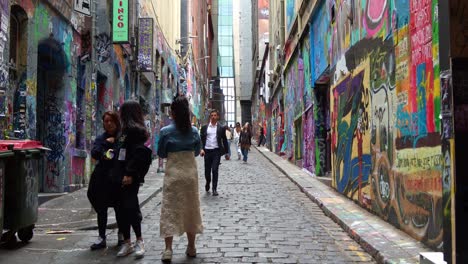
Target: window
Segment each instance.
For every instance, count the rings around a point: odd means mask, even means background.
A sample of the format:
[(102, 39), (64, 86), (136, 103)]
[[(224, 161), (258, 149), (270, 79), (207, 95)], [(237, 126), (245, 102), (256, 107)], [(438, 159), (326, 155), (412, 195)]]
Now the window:
[(231, 56), (232, 58), (233, 52), (232, 46), (220, 46), (219, 49), (219, 55), (222, 56)]

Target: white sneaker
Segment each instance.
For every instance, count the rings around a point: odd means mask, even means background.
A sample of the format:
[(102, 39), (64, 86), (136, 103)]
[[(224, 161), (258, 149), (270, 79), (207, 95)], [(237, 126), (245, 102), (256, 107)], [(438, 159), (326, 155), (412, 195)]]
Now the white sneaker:
[(172, 254), (173, 254), (172, 250), (165, 250), (162, 255), (161, 261), (162, 260), (164, 262), (170, 262), (172, 259)]
[(144, 257), (145, 251), (144, 244), (143, 240), (137, 240), (134, 247), (135, 251), (135, 256), (136, 258), (140, 258)]
[(123, 257), (128, 255), (135, 251), (131, 243), (130, 242), (126, 243), (124, 242), (121, 247), (118, 253), (117, 252), (117, 257)]

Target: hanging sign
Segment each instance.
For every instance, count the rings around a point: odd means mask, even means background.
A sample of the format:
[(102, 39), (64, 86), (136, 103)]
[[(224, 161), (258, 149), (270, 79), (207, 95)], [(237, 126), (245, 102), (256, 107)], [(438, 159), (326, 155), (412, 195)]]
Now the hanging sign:
[(128, 23), (129, 19), (128, 0), (113, 0), (113, 10), (112, 33), (112, 37), (113, 43), (129, 43), (129, 27)]
[(153, 18), (139, 18), (138, 39), (139, 37), (138, 48), (138, 69), (141, 71), (152, 71), (153, 65)]
[(85, 15), (90, 16), (90, 0), (76, 0), (75, 3), (74, 7), (75, 11), (76, 11)]

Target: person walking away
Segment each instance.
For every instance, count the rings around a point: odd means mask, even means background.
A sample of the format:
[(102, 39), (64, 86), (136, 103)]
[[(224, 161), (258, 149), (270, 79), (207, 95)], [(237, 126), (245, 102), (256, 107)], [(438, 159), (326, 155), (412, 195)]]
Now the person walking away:
[(243, 128), (239, 138), (239, 143), (243, 157), (244, 164), (245, 162), (246, 164), (248, 157), (248, 153), (250, 149), (251, 143), (251, 137), (252, 137), (249, 125), (249, 123), (246, 123)]
[(227, 125), (225, 126), (225, 130), (227, 141), (228, 156), (225, 156), (225, 159), (228, 160), (229, 160), (229, 159), (231, 155), (231, 149), (230, 149), (232, 138), (233, 138), (232, 135), (231, 131)]
[[(151, 150), (144, 145), (148, 138), (148, 133), (144, 121), (142, 110), (138, 102), (134, 101), (127, 101), (121, 106), (120, 113), (120, 117), (122, 124), (122, 134), (119, 138), (117, 152), (117, 160), (114, 166), (116, 176), (121, 183), (120, 198), (118, 204), (118, 225), (124, 237), (124, 242), (116, 256), (121, 257), (126, 256), (134, 252), (136, 257), (140, 258), (144, 256), (145, 252), (144, 244), (141, 231), (141, 226), (142, 216), (139, 204), (138, 195), (140, 184), (144, 183), (144, 177), (148, 170), (152, 160), (152, 155)], [(131, 242), (130, 236), (131, 226), (137, 236), (134, 248)]]
[(259, 128), (260, 133), (259, 137), (258, 146), (259, 147), (262, 145), (264, 145), (265, 138), (263, 126), (260, 125), (260, 130)]
[(221, 155), (225, 155), (229, 157), (227, 149), (228, 144), (225, 131), (223, 127), (219, 123), (218, 125), (219, 114), (217, 110), (214, 109), (210, 111), (210, 122), (202, 127), (200, 132), (201, 136), (202, 149), (200, 152), (200, 156), (204, 157), (205, 177), (206, 181), (205, 188), (206, 192), (209, 192), (211, 180), (213, 183), (212, 187), (212, 191), (213, 196), (218, 196), (217, 188), (218, 182), (218, 173)]
[(160, 140), (158, 144), (158, 157), (167, 158), (166, 168), (163, 185), (163, 193), (160, 222), (160, 236), (164, 238), (165, 244), (165, 249), (162, 256), (162, 261), (171, 261), (173, 252), (172, 248), (173, 236), (179, 236), (186, 232), (188, 243), (185, 255), (191, 257), (196, 257), (196, 249), (195, 244), (196, 234), (203, 232), (202, 220), (200, 210), (200, 204), (198, 182), (198, 172), (195, 157), (200, 154), (201, 146), (201, 140), (197, 128), (190, 125), (190, 113), (188, 100), (183, 96), (179, 96), (171, 103), (171, 114), (173, 123), (163, 128), (160, 133)]
[(233, 132), (234, 138), (234, 142), (238, 156), (238, 160), (242, 159), (241, 158), (242, 153), (241, 150), (239, 143), (239, 140), (240, 134), (242, 130), (241, 126), (239, 122), (237, 122)]
[[(91, 250), (94, 250), (106, 248), (106, 229), (108, 217), (108, 207), (115, 207), (116, 197), (112, 197), (112, 188), (110, 176), (110, 172), (112, 168), (114, 155), (114, 146), (119, 133), (120, 133), (121, 127), (118, 114), (112, 111), (106, 111), (102, 117), (104, 133), (99, 136), (95, 139), (91, 154), (92, 158), (97, 161), (97, 163), (91, 175), (87, 196), (90, 202), (97, 214), (98, 233), (99, 235), (97, 241), (90, 246)], [(121, 244), (123, 238), (120, 231), (118, 240)]]

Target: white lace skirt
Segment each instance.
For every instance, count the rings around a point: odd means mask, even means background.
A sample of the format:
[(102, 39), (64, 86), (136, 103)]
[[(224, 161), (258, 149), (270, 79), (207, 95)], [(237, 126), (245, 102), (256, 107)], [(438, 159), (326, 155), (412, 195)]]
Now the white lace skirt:
[(160, 227), (160, 236), (164, 238), (174, 236), (179, 236), (186, 232), (191, 233), (203, 233), (203, 228), (200, 209), (200, 204), (198, 182), (198, 173), (197, 166), (193, 151), (183, 151), (181, 152), (172, 152), (168, 154), (163, 186), (163, 197), (161, 210)]

